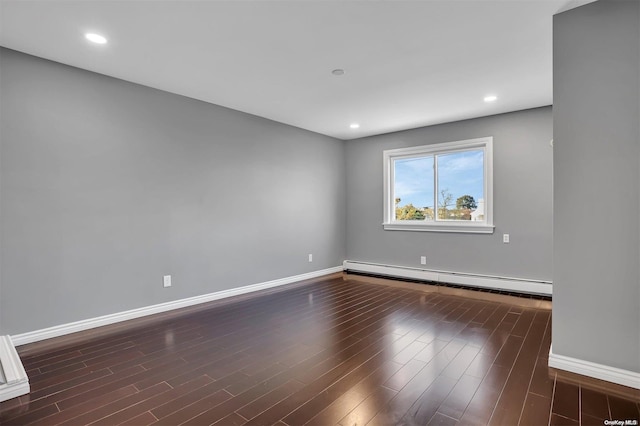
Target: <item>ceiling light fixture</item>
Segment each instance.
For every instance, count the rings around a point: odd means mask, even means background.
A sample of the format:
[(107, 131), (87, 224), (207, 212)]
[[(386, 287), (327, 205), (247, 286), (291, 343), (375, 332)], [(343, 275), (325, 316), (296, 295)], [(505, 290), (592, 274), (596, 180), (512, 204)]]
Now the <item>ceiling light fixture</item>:
[(488, 103), (493, 102), (497, 100), (497, 96), (493, 95), (489, 95), (485, 97), (484, 98), (484, 102)]
[(343, 69), (335, 69), (331, 71), (332, 74), (336, 76), (340, 76), (345, 74), (345, 70)]
[(357, 123), (352, 123), (351, 125), (350, 123), (350, 128), (353, 129), (357, 129), (361, 126)]
[(97, 44), (105, 44), (107, 43), (107, 39), (103, 36), (98, 34), (92, 33), (87, 33), (86, 35), (85, 33), (85, 38), (90, 41)]

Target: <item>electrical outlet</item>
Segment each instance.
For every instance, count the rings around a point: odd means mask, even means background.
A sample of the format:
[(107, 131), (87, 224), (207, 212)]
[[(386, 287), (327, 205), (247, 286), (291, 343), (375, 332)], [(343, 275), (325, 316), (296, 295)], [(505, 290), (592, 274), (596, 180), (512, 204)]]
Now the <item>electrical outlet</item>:
[(503, 234), (503, 243), (508, 244), (510, 242), (510, 238), (509, 234)]
[(313, 262), (313, 254), (308, 254), (308, 262)]
[(171, 275), (165, 275), (163, 278), (163, 285), (166, 289), (166, 287), (171, 287), (172, 283), (171, 282)]
[(420, 264), (422, 265), (426, 265), (426, 256), (421, 256), (420, 259)]

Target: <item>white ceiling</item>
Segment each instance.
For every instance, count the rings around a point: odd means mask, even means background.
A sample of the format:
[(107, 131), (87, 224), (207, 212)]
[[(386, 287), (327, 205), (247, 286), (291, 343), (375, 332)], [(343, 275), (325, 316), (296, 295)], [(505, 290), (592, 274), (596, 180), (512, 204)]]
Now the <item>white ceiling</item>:
[[(312, 1), (289, 1), (85, 0), (65, 1), (1, 0), (0, 5), (0, 45), (26, 53), (245, 112), (342, 139), (348, 139), (552, 104), (552, 14), (594, 0), (576, 0)], [(84, 39), (85, 32), (97, 32), (109, 38), (106, 45), (93, 45)], [(492, 104), (483, 103), (483, 96), (493, 93), (500, 98)], [(338, 78), (330, 73), (336, 67), (347, 72)], [(361, 123), (358, 130), (348, 128), (351, 122)]]

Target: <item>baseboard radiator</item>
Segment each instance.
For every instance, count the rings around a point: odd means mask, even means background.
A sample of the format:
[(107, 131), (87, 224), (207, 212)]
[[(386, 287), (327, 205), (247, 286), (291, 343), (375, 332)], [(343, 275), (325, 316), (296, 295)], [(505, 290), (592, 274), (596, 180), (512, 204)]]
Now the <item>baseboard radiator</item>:
[(373, 263), (345, 260), (343, 264), (344, 270), (348, 272), (358, 272), (368, 274), (431, 282), (443, 283), (463, 286), (506, 291), (510, 292), (552, 296), (552, 282), (548, 281), (506, 277), (484, 275), (460, 272), (443, 271)]

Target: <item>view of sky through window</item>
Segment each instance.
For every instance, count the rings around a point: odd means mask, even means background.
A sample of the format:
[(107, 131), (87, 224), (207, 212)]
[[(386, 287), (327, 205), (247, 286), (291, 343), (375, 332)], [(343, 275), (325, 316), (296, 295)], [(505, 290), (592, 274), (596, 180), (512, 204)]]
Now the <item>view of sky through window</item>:
[(434, 174), (433, 170), (434, 162), (434, 156), (424, 157), (402, 159), (395, 160), (395, 181), (394, 194), (396, 199), (401, 198), (400, 205), (411, 204), (416, 207), (423, 208), (428, 207), (433, 208), (434, 200)]
[[(454, 205), (458, 198), (467, 195), (472, 196), (476, 202), (484, 198), (483, 182), (484, 164), (483, 150), (471, 150), (437, 155), (438, 167), (438, 202), (441, 206), (444, 201), (442, 191), (447, 191)], [(404, 206), (410, 204), (418, 208), (434, 208), (434, 156), (395, 159), (394, 180), (394, 195), (396, 200), (400, 198), (399, 206)]]

